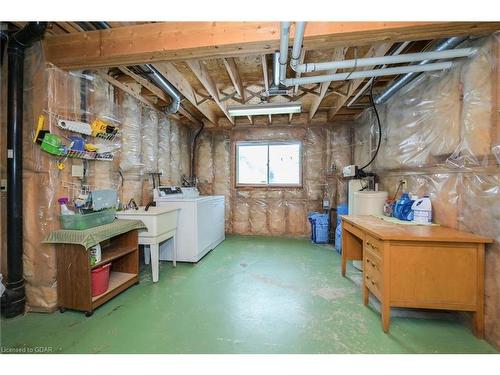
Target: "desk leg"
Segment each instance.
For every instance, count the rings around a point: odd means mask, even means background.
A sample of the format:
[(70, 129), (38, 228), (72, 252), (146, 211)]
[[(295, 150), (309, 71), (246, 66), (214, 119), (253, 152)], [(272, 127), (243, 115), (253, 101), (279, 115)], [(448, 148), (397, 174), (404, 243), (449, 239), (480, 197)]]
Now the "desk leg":
[(472, 323), (473, 327), (473, 332), (476, 337), (480, 339), (484, 339), (484, 311), (477, 311), (473, 313)]
[(177, 246), (176, 235), (174, 235), (173, 238), (173, 250), (172, 248), (173, 254), (173, 258), (172, 256), (173, 262), (173, 267), (176, 267), (177, 253)]
[(369, 290), (367, 286), (366, 286), (363, 281), (363, 302), (365, 306), (368, 306), (369, 298)]
[(347, 254), (347, 231), (344, 229), (342, 229), (342, 240), (341, 259), (341, 274), (344, 278), (346, 274)]
[(388, 302), (382, 301), (381, 302), (381, 310), (382, 324), (383, 330), (386, 334), (389, 330), (390, 320), (390, 307)]
[(152, 276), (153, 282), (158, 282), (159, 278), (159, 244), (151, 244), (150, 246), (149, 244), (151, 256), (151, 260)]
[(472, 325), (474, 335), (480, 339), (484, 338), (484, 252), (485, 244), (478, 244), (477, 257), (478, 257), (477, 280), (477, 305), (476, 310), (473, 314)]

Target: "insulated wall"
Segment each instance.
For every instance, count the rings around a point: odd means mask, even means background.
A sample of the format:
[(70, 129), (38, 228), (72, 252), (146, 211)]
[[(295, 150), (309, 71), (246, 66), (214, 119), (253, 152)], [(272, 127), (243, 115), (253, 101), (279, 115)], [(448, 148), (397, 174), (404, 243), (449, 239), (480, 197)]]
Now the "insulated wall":
[[(127, 203), (132, 197), (139, 205), (148, 203), (152, 198), (149, 172), (162, 171), (162, 180), (180, 186), (182, 175), (189, 175), (189, 147), (191, 140), (191, 130), (155, 110), (145, 108), (134, 98), (109, 84), (101, 75), (91, 71), (65, 72), (44, 62), (41, 44), (36, 44), (26, 52), (24, 81), (23, 137), (24, 229), (24, 273), (28, 311), (54, 311), (57, 307), (57, 283), (55, 249), (53, 245), (41, 244), (42, 239), (51, 231), (59, 228), (59, 206), (56, 199), (63, 196), (75, 197), (85, 184), (91, 189), (116, 188), (121, 202)], [(37, 122), (40, 115), (45, 117), (44, 129), (63, 138), (64, 143), (69, 144), (68, 137), (77, 134), (57, 127), (60, 119), (90, 122), (96, 119), (104, 120), (118, 127), (118, 136), (108, 140), (89, 137), (89, 141), (113, 153), (114, 161), (107, 161), (60, 158), (43, 152), (33, 139)], [(2, 219), (1, 258), (1, 271), (6, 274), (5, 225)], [(72, 176), (72, 165), (83, 165), (86, 171), (85, 181)], [(2, 126), (1, 141), (2, 155), (6, 155), (5, 126)], [(5, 86), (2, 90), (2, 125), (5, 121)], [(0, 167), (2, 178), (6, 178), (5, 158)], [(2, 218), (6, 216), (4, 204), (6, 193), (2, 192)]]
[[(200, 136), (197, 143), (196, 164), (196, 171), (199, 182), (198, 186), (202, 194), (224, 195), (226, 199), (226, 231), (233, 234), (305, 236), (310, 234), (310, 225), (307, 220), (307, 213), (321, 210), (323, 197), (325, 190), (330, 198), (331, 206), (335, 207), (337, 203), (337, 190), (343, 183), (335, 173), (335, 166), (350, 160), (350, 129), (343, 126), (308, 127), (304, 126), (271, 126), (234, 129), (232, 132), (222, 132), (204, 131)], [(235, 186), (235, 144), (239, 141), (300, 141), (302, 145), (302, 187), (239, 187)]]
[[(382, 141), (379, 153), (371, 170), (379, 174), (381, 188), (393, 196), (400, 180), (404, 178), (408, 183), (407, 191), (420, 195), (429, 194), (432, 202), (434, 220), (440, 224), (493, 238), (496, 243), (486, 246), (485, 273), (485, 306), (486, 338), (500, 348), (500, 219), (500, 160), (494, 155), (500, 144), (498, 113), (498, 86), (499, 78), (497, 66), (499, 39), (492, 37), (468, 43), (479, 47), (478, 53), (474, 57), (464, 60), (449, 71), (424, 74), (401, 90), (385, 104), (377, 107), (381, 115), (382, 131)], [(372, 111), (368, 109), (354, 126), (355, 138), (354, 146), (355, 164), (362, 165), (370, 159), (377, 142), (377, 128)]]

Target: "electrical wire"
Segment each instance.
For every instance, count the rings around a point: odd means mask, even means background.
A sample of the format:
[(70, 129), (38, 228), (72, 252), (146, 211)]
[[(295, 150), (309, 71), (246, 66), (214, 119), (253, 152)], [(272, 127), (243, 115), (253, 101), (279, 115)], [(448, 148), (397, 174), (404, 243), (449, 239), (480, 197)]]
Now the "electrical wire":
[(363, 170), (371, 164), (375, 159), (379, 151), (381, 143), (382, 137), (382, 132), (380, 120), (379, 116), (378, 111), (374, 102), (373, 95), (373, 88), (375, 81), (376, 80), (372, 80), (370, 87), (370, 91), (369, 94), (371, 106), (373, 107), (376, 116), (378, 127), (378, 142), (376, 150), (373, 156), (369, 162), (367, 164), (360, 168), (360, 170)]

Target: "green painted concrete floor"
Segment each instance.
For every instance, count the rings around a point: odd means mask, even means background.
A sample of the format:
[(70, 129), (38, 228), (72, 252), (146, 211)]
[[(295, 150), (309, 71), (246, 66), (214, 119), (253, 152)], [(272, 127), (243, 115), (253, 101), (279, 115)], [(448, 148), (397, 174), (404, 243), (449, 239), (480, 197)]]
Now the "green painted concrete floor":
[(3, 351), (42, 347), (53, 352), (70, 353), (498, 353), (488, 343), (475, 338), (464, 324), (456, 320), (392, 317), (389, 334), (382, 333), (379, 314), (373, 306), (363, 307), (360, 287), (355, 282), (361, 275), (351, 267), (348, 271), (349, 278), (340, 277), (340, 257), (331, 247), (315, 245), (305, 239), (229, 236), (226, 240), (197, 264), (180, 264), (174, 269), (170, 262), (161, 264), (159, 283), (152, 284), (149, 267), (141, 267), (141, 284), (131, 288), (96, 310), (92, 317), (86, 318), (82, 313), (70, 311), (50, 314), (31, 313), (17, 318), (1, 321), (1, 342)]

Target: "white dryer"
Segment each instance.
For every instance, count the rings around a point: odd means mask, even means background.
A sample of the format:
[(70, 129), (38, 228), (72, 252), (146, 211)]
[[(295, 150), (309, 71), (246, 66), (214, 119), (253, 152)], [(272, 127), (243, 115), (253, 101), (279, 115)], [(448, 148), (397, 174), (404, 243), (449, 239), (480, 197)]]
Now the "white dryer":
[[(225, 238), (225, 196), (200, 196), (198, 192), (195, 188), (182, 188), (167, 186), (160, 186), (154, 190), (154, 200), (159, 207), (167, 207), (173, 209), (180, 209), (178, 218), (177, 233), (176, 237), (177, 243), (177, 261), (186, 262), (197, 262), (211, 250), (221, 243)], [(172, 260), (172, 245), (168, 242), (160, 248), (160, 260)]]

